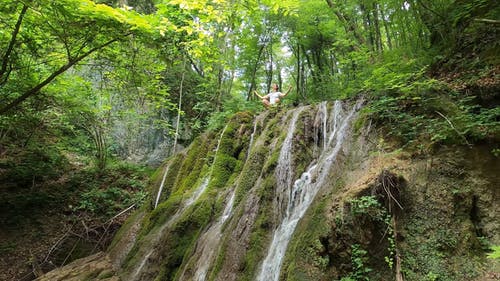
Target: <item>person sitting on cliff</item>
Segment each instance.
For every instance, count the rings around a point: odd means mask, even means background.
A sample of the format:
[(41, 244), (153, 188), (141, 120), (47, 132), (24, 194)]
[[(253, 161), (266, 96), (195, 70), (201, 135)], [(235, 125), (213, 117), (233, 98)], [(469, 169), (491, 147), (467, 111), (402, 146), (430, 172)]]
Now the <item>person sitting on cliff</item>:
[(279, 89), (277, 84), (272, 84), (272, 89), (273, 91), (264, 96), (259, 95), (256, 90), (255, 92), (254, 90), (254, 94), (258, 96), (261, 100), (264, 106), (267, 108), (270, 106), (274, 106), (278, 104), (280, 102), (280, 98), (282, 98), (289, 94), (289, 93), (292, 88), (291, 84), (290, 86), (286, 93), (282, 93), (277, 90)]

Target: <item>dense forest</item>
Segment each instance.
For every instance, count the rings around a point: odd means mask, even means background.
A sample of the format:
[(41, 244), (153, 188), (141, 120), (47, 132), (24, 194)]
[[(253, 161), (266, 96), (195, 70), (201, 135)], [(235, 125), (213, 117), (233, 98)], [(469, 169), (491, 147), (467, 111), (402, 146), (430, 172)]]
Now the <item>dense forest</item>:
[[(488, 157), (500, 157), (500, 4), (494, 0), (240, 0), (2, 0), (0, 11), (0, 280), (32, 280), (47, 271), (107, 248), (116, 232), (133, 209), (157, 207), (157, 173), (153, 172), (168, 158), (187, 147), (205, 132), (222, 132), (240, 116), (241, 112), (253, 116), (263, 112), (277, 115), (294, 108), (339, 100), (364, 103), (354, 124), (357, 129), (369, 126), (378, 132), (374, 145), (407, 153), (412, 158), (429, 157), (444, 147), (484, 148)], [(271, 93), (273, 83), (283, 90), (292, 89), (277, 107), (265, 108), (257, 94)], [(483, 248), (498, 259), (498, 242), (483, 238)], [(362, 273), (341, 280), (366, 280)], [(431, 275), (425, 280), (452, 280)]]

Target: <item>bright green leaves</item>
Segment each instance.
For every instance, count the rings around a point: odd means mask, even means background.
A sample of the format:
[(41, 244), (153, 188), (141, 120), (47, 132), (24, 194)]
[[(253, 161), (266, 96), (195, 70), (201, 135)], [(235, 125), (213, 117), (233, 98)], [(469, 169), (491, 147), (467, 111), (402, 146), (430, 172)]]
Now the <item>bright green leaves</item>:
[(285, 16), (291, 16), (289, 15), (298, 16), (297, 12), (299, 7), (299, 0), (285, 0), (279, 1), (269, 0), (265, 0), (261, 3), (269, 7), (271, 12), (274, 14), (281, 14)]
[(117, 9), (103, 4), (97, 4), (92, 1), (88, 0), (80, 0), (77, 9), (77, 11), (81, 13), (81, 15), (87, 18), (92, 18), (98, 20), (109, 20), (118, 22), (130, 26), (130, 29), (133, 30), (137, 29), (146, 32), (150, 32), (155, 28), (151, 23), (151, 16), (142, 15), (132, 10), (128, 10), (124, 8)]

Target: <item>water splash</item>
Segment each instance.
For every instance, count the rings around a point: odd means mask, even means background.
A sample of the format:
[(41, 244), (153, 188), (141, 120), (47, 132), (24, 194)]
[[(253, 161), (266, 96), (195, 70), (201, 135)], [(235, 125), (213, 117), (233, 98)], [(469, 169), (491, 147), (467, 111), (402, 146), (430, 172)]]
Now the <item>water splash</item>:
[(347, 131), (351, 120), (361, 103), (357, 103), (351, 110), (347, 116), (342, 117), (343, 111), (341, 108), (341, 104), (336, 102), (330, 118), (330, 125), (333, 121), (333, 125), (329, 127), (328, 131), (322, 132), (328, 135), (329, 142), (315, 165), (312, 162), (309, 168), (299, 179), (294, 182), (288, 202), (286, 214), (278, 227), (274, 232), (272, 241), (266, 257), (263, 262), (260, 273), (257, 280), (262, 281), (278, 281), (282, 262), (289, 242), (292, 235), (298, 222), (303, 216), (319, 190), (322, 186), (330, 171), (331, 166), (334, 163), (347, 135)]

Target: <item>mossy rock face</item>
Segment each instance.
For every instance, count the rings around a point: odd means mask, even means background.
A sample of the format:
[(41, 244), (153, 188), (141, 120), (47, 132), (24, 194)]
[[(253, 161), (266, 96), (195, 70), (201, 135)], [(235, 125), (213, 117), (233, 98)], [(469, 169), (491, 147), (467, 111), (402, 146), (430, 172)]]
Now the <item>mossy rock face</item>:
[(500, 161), (487, 153), (482, 148), (466, 149), (455, 148), (442, 150), (432, 162), (428, 162), (425, 168), (420, 168), (422, 173), (415, 175), (414, 188), (410, 188), (406, 200), (406, 210), (400, 221), (404, 225), (401, 235), (405, 238), (402, 244), (402, 254), (407, 256), (402, 265), (406, 272), (407, 280), (423, 280), (431, 275), (440, 280), (473, 280), (481, 275), (484, 268), (484, 257), (489, 243), (498, 244), (499, 214), (493, 211), (498, 197), (498, 189), (494, 187), (499, 179), (498, 173), (489, 174), (489, 167), (498, 166)]
[(162, 192), (158, 202), (161, 202), (167, 199), (172, 191), (174, 186), (175, 180), (170, 180), (176, 178), (179, 173), (182, 164), (185, 159), (186, 155), (185, 153), (178, 153), (161, 166), (157, 170), (153, 176), (151, 181), (152, 199), (152, 205), (156, 199), (157, 193), (163, 179), (165, 171), (167, 173), (165, 176), (165, 180)]
[(186, 156), (181, 165), (175, 178), (175, 182), (171, 188), (171, 193), (174, 193), (178, 190), (188, 190), (194, 187), (196, 182), (198, 181), (203, 168), (206, 164), (206, 156), (208, 152), (210, 147), (214, 145), (214, 142), (209, 139), (211, 138), (207, 135), (202, 135), (194, 140), (187, 150)]
[[(490, 147), (472, 149), (458, 147), (445, 149), (427, 157), (411, 160), (404, 155), (396, 156), (378, 154), (391, 160), (368, 160), (355, 151), (346, 157), (347, 166), (340, 171), (338, 176), (331, 176), (331, 190), (320, 195), (321, 199), (312, 205), (298, 226), (287, 251), (280, 279), (285, 280), (337, 280), (356, 277), (374, 280), (395, 280), (395, 261), (388, 236), (386, 224), (368, 214), (362, 215), (353, 213), (349, 200), (371, 195), (370, 182), (375, 183), (377, 178), (370, 170), (382, 175), (385, 167), (390, 167), (396, 175), (393, 181), (399, 181), (403, 176), (406, 182), (399, 201), (405, 209), (397, 214), (397, 235), (392, 237), (401, 258), (401, 272), (407, 280), (475, 280), (481, 276), (489, 276), (499, 268), (498, 263), (485, 260), (488, 245), (498, 244), (498, 213), (493, 211), (499, 195), (495, 185), (500, 179), (498, 173), (492, 172), (492, 167), (500, 166), (499, 159), (492, 156)], [(363, 267), (357, 267), (355, 261), (362, 262)], [(391, 270), (387, 258), (393, 262)], [(386, 207), (385, 202), (381, 201), (380, 206)], [(357, 170), (363, 166), (363, 172)], [(358, 176), (352, 177), (351, 172)]]
[[(345, 144), (329, 171), (324, 183), (304, 216), (299, 222), (290, 242), (281, 269), (280, 280), (394, 280), (397, 274), (403, 274), (406, 281), (429, 280), (474, 280), (484, 275), (491, 263), (484, 262), (488, 244), (499, 245), (499, 215), (496, 211), (499, 192), (496, 188), (500, 178), (495, 168), (500, 166), (499, 159), (490, 155), (491, 147), (466, 149), (458, 147), (442, 149), (432, 154), (413, 158), (403, 151), (388, 153), (375, 149), (376, 143), (370, 144), (366, 134), (359, 134), (352, 144)], [(146, 206), (141, 210), (142, 214), (127, 224), (140, 222), (141, 230), (137, 230), (135, 246), (123, 263), (123, 280), (127, 279), (148, 257), (139, 279), (148, 280), (178, 280), (184, 269), (191, 270), (198, 265), (190, 261), (197, 248), (198, 239), (220, 218), (229, 194), (235, 189), (234, 211), (221, 228), (219, 246), (209, 267), (207, 280), (254, 280), (267, 253), (273, 232), (280, 223), (280, 211), (275, 203), (278, 195), (276, 173), (281, 149), (292, 114), (276, 110), (266, 114), (266, 119), (253, 118), (249, 113), (238, 114), (228, 121), (224, 129), (201, 136), (188, 149), (169, 160), (167, 189), (156, 209)], [(295, 180), (307, 169), (322, 150), (316, 107), (309, 106), (298, 117), (292, 143), (292, 158), (289, 163), (292, 176)], [(205, 179), (209, 179), (206, 189), (187, 205), (187, 199), (192, 198)], [(107, 275), (107, 271), (91, 272), (93, 278)], [(401, 269), (396, 272), (396, 249), (401, 262)], [(132, 226), (126, 225), (121, 236), (126, 237)], [(156, 185), (162, 173), (158, 172), (154, 181)], [(250, 148), (250, 137), (255, 127), (255, 131)], [(401, 211), (394, 201), (403, 206)]]

